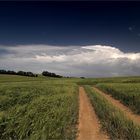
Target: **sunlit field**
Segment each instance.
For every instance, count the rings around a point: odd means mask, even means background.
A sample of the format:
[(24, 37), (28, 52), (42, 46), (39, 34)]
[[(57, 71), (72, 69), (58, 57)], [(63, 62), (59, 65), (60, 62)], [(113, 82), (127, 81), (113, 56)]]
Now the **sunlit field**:
[(78, 107), (78, 86), (74, 83), (56, 79), (38, 78), (33, 78), (18, 76), (6, 76), (1, 75), (0, 78), (0, 139), (11, 139), (15, 140), (24, 139), (49, 139), (53, 138), (62, 139), (75, 139), (76, 129), (75, 125), (77, 121)]
[(11, 75), (0, 75), (0, 139), (7, 140), (12, 139), (10, 140), (29, 139), (33, 140), (48, 139), (69, 139), (73, 140), (76, 139), (78, 131), (77, 127), (78, 123), (79, 101), (78, 95), (79, 95), (78, 87), (81, 86), (85, 87), (85, 90), (92, 104), (101, 123), (101, 129), (106, 131), (111, 139), (140, 139), (140, 128), (139, 124), (133, 123), (133, 120), (128, 119), (126, 115), (121, 111), (92, 89), (92, 86), (95, 86), (102, 90), (107, 94), (111, 95), (116, 99), (121, 101), (121, 103), (125, 105), (131, 109), (133, 113), (139, 114), (140, 102), (140, 77), (131, 77), (97, 78), (50, 78), (41, 76), (35, 77), (31, 77)]

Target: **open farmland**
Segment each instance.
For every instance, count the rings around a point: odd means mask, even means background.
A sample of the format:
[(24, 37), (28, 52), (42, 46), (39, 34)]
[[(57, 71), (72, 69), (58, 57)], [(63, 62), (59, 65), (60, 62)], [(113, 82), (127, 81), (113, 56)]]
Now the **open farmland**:
[(96, 87), (105, 92), (104, 94), (108, 95), (108, 94), (118, 101), (123, 105), (129, 108), (132, 112), (132, 116), (137, 114), (138, 118), (140, 117), (139, 112), (140, 105), (139, 101), (140, 89), (140, 77), (127, 77), (105, 78), (88, 79), (72, 78), (49, 78), (41, 76), (37, 77), (30, 77), (7, 75), (0, 75), (0, 140), (22, 140), (26, 139), (33, 140), (49, 140), (53, 139), (60, 140), (68, 140), (66, 139), (75, 140), (75, 139), (82, 140), (86, 140), (87, 137), (89, 140), (93, 140), (93, 138), (100, 140), (101, 138), (105, 140), (108, 139), (134, 140), (140, 139), (140, 122), (136, 123), (135, 118), (133, 117), (128, 117), (129, 113), (124, 111), (119, 108), (121, 106), (114, 105), (111, 101), (106, 99), (101, 93), (97, 91), (92, 87)]
[(119, 100), (124, 104), (132, 109), (135, 113), (140, 114), (140, 83), (128, 83), (126, 84), (122, 83), (124, 84), (120, 83), (111, 83), (107, 84), (97, 84), (96, 86), (101, 89), (107, 93), (111, 95), (115, 98)]
[(14, 0), (1, 0), (0, 5), (0, 140), (140, 140), (140, 0)]
[(131, 120), (127, 118), (126, 114), (116, 107), (105, 98), (98, 92), (94, 90), (89, 86), (85, 86), (85, 89), (89, 96), (91, 100), (92, 105), (93, 105), (98, 116), (101, 121), (102, 127), (105, 130), (110, 134), (110, 138), (113, 139), (136, 139), (136, 140), (140, 138), (140, 125), (138, 125)]
[[(9, 76), (9, 82), (7, 81), (8, 77), (6, 76), (3, 83), (1, 78), (0, 89), (0, 139), (8, 140), (9, 139), (17, 140), (22, 139), (49, 139), (53, 138), (60, 139), (74, 139), (76, 130), (75, 125), (77, 118), (78, 108), (78, 93), (77, 95), (78, 90), (77, 85), (72, 83), (66, 84), (68, 83), (58, 80), (46, 80), (46, 81), (38, 79), (38, 81), (32, 81), (37, 79), (23, 77), (13, 76)], [(2, 76), (3, 80), (5, 78)], [(16, 80), (17, 77), (17, 82)]]

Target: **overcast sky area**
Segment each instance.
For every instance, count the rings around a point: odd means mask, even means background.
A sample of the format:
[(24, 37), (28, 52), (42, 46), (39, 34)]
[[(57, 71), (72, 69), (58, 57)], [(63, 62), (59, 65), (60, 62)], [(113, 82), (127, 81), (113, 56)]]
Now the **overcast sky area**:
[(117, 76), (133, 76), (140, 75), (140, 2), (102, 2), (97, 2), (92, 2), (0, 2), (0, 69), (12, 70), (19, 71), (19, 70), (30, 71), (37, 73), (40, 73), (45, 70), (66, 76), (102, 77)]

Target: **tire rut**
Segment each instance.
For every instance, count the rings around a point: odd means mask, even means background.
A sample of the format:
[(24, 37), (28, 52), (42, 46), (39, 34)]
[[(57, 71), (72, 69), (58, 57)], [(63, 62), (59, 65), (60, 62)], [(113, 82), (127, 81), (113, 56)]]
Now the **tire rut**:
[(89, 99), (85, 92), (84, 88), (83, 87), (79, 87), (79, 104), (80, 102), (79, 109), (79, 120), (78, 131), (78, 135), (77, 140), (107, 140), (109, 139), (107, 135), (101, 131), (100, 130), (100, 124), (98, 119), (95, 113), (94, 109), (91, 104)]
[(95, 91), (103, 96), (115, 106), (120, 109), (120, 110), (124, 112), (125, 115), (135, 123), (139, 124), (140, 126), (140, 115), (134, 114), (129, 108), (124, 105), (118, 100), (115, 99), (110, 95), (104, 92), (96, 87), (93, 87), (93, 88)]

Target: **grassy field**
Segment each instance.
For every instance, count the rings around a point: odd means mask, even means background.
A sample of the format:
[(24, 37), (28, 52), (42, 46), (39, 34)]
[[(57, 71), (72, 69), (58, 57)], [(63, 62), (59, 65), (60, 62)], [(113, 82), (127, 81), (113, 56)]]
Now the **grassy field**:
[(135, 124), (131, 121), (127, 119), (125, 115), (116, 108), (114, 107), (102, 97), (97, 94), (96, 92), (92, 91), (90, 86), (94, 85), (105, 91), (110, 94), (115, 98), (121, 100), (121, 102), (131, 108), (135, 113), (140, 114), (140, 77), (131, 77), (97, 78), (89, 78), (85, 79), (75, 78), (47, 78), (42, 76), (36, 77), (31, 77), (8, 75), (0, 75), (0, 140), (20, 140), (27, 139), (34, 140), (59, 139), (69, 139), (74, 140), (76, 137), (77, 130), (79, 102), (78, 97), (78, 89), (79, 85), (85, 86), (86, 91), (90, 98), (98, 116), (101, 121), (102, 127), (104, 129), (107, 131), (112, 139), (135, 139), (140, 138), (140, 127)]
[(132, 140), (136, 140), (140, 139), (140, 126), (136, 124), (134, 124), (131, 120), (127, 119), (127, 118), (124, 113), (117, 108), (115, 107), (102, 96), (92, 89), (93, 88), (89, 86), (85, 86), (85, 89), (88, 94), (90, 99), (91, 99), (92, 105), (93, 105), (98, 116), (100, 120), (102, 125), (102, 129), (106, 130), (110, 136), (111, 139), (127, 140), (126, 139)]
[(132, 109), (135, 113), (140, 114), (140, 83), (126, 83), (128, 84), (124, 83), (111, 83), (107, 84), (106, 83), (102, 84), (97, 84), (96, 86), (101, 89), (105, 92), (110, 94), (115, 98), (119, 100), (124, 104)]
[(74, 139), (76, 132), (76, 128), (75, 126), (77, 121), (78, 111), (78, 86), (74, 83), (70, 81), (66, 81), (57, 79), (35, 78), (24, 77), (18, 76), (1, 76), (0, 89), (0, 139), (8, 140), (11, 139), (15, 140), (24, 139), (31, 139), (35, 140), (56, 138), (59, 139)]
[(95, 85), (99, 83), (140, 83), (140, 77), (112, 77), (110, 78), (88, 78), (81, 80), (77, 82), (79, 85)]

